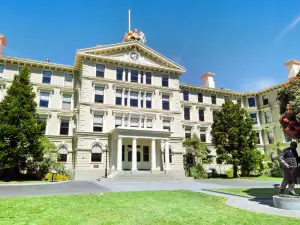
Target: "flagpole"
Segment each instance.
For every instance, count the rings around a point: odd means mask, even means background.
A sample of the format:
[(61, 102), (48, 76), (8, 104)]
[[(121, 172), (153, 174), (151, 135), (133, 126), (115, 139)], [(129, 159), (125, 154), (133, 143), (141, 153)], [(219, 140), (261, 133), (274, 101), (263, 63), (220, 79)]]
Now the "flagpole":
[(128, 29), (129, 32), (131, 28), (130, 26), (131, 25), (130, 22), (131, 22), (130, 19), (130, 9), (128, 9), (128, 15), (129, 25), (128, 23), (129, 27), (129, 31)]

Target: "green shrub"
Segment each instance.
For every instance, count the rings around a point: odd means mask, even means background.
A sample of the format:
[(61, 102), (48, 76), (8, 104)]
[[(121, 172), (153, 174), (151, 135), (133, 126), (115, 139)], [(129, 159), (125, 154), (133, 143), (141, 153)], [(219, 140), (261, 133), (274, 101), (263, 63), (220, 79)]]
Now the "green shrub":
[(226, 177), (232, 178), (233, 176), (233, 168), (230, 169), (225, 172), (225, 174), (228, 176)]
[(205, 171), (205, 169), (204, 169), (202, 164), (198, 163), (193, 167), (191, 168), (191, 172), (192, 176), (196, 179), (203, 178), (207, 178), (207, 173)]
[[(64, 181), (69, 180), (68, 176), (61, 174), (54, 174), (53, 179), (57, 181)], [(50, 181), (52, 180), (52, 173), (48, 173), (46, 174), (44, 179), (46, 179)]]
[(268, 169), (266, 169), (264, 175), (267, 176), (272, 177), (276, 177), (280, 178), (283, 177), (283, 170), (282, 170), (278, 161), (274, 161), (274, 162), (269, 161), (267, 165), (268, 167)]

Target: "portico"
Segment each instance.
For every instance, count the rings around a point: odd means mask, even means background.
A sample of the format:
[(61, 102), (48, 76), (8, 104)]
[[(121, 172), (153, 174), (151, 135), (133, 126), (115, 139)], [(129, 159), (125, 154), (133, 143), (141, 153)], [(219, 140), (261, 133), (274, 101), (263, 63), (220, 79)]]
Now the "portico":
[[(142, 129), (125, 127), (116, 127), (111, 133), (111, 153), (110, 167), (112, 171), (115, 170), (119, 171), (126, 170), (130, 170), (133, 172), (140, 170), (151, 170), (152, 172), (164, 170), (165, 171), (169, 171), (169, 139), (171, 132), (165, 130), (145, 129), (147, 128)], [(164, 153), (165, 162), (163, 162), (162, 157), (161, 146), (163, 145), (165, 150)]]

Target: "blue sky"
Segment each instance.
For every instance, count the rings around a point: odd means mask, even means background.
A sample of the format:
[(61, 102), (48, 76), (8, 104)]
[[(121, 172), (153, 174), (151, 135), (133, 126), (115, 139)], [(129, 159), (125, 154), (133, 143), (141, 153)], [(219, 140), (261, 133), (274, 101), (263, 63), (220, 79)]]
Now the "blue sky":
[(75, 54), (77, 49), (120, 42), (128, 27), (128, 8), (131, 8), (132, 28), (141, 29), (147, 37), (147, 45), (177, 62), (187, 68), (187, 72), (180, 78), (182, 83), (202, 84), (200, 76), (209, 71), (216, 73), (215, 80), (217, 86), (239, 91), (247, 91), (260, 89), (287, 80), (287, 70), (283, 63), (291, 59), (300, 59), (300, 47), (299, 43), (300, 27), (300, 1), (294, 0), (279, 1), (269, 0), (212, 0), (208, 1), (200, 0), (159, 0), (137, 1), (130, 0), (122, 1), (88, 1), (71, 1), (67, 0), (61, 1), (54, 0), (50, 1), (23, 1), (12, 0), (1, 3), (0, 33), (6, 36), (8, 44), (4, 51), (5, 55), (34, 59), (43, 61), (48, 57), (51, 62), (73, 65)]

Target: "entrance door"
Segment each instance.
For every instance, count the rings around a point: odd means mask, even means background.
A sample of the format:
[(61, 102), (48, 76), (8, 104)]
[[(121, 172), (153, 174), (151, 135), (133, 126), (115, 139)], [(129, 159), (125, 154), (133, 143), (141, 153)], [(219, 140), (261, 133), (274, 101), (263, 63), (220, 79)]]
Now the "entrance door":
[[(127, 154), (127, 158), (126, 169), (127, 169), (131, 170), (132, 166), (132, 150), (131, 150), (130, 151), (129, 150)], [(141, 167), (141, 153), (138, 149), (137, 151), (137, 169), (140, 169)]]

